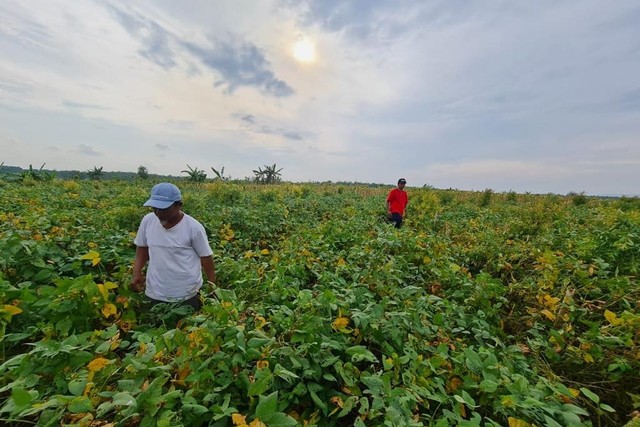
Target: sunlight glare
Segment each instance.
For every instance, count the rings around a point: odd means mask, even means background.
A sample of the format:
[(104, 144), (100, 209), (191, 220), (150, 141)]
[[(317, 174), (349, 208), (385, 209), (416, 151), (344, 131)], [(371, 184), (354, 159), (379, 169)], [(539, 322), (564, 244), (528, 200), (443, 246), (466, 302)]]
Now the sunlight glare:
[(315, 61), (316, 57), (315, 47), (313, 43), (305, 38), (300, 40), (296, 41), (293, 47), (293, 54), (294, 58), (300, 62), (306, 63), (310, 63)]

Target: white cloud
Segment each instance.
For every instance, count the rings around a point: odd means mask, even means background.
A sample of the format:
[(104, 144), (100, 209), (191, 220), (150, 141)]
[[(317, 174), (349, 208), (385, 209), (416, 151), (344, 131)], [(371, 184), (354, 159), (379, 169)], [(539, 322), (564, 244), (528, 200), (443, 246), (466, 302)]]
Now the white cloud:
[[(89, 169), (87, 157), (110, 170), (134, 170), (147, 164), (151, 172), (177, 174), (189, 163), (205, 169), (223, 166), (234, 177), (244, 177), (259, 165), (278, 163), (286, 180), (353, 180), (394, 183), (398, 176), (443, 187), (549, 192), (575, 191), (625, 193), (639, 180), (637, 135), (640, 130), (640, 47), (639, 6), (631, 0), (605, 4), (597, 0), (531, 3), (508, 2), (485, 4), (450, 2), (409, 3), (271, 0), (243, 5), (234, 1), (194, 2), (188, 7), (175, 7), (158, 1), (80, 3), (64, 0), (44, 2), (7, 0), (0, 5), (0, 137), (6, 164), (26, 165), (46, 161), (49, 168)], [(292, 58), (291, 47), (301, 36), (315, 43), (317, 62), (301, 63)]]

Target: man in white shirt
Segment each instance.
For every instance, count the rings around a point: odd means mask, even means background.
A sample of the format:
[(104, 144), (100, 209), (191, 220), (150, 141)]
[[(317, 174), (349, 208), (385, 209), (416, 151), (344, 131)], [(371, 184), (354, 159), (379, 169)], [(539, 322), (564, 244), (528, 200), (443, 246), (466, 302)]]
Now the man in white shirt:
[[(170, 183), (159, 183), (152, 188), (150, 198), (143, 205), (153, 208), (153, 212), (146, 215), (142, 220), (134, 241), (136, 250), (131, 287), (136, 293), (144, 290), (147, 298), (152, 304), (177, 302), (191, 306), (196, 310), (200, 309), (202, 304), (200, 298), (199, 291), (203, 283), (202, 269), (210, 282), (215, 283), (215, 265), (212, 257), (213, 253), (208, 241), (204, 227), (196, 220), (182, 211), (182, 197), (178, 187)], [(143, 273), (143, 268), (148, 263), (146, 278)]]

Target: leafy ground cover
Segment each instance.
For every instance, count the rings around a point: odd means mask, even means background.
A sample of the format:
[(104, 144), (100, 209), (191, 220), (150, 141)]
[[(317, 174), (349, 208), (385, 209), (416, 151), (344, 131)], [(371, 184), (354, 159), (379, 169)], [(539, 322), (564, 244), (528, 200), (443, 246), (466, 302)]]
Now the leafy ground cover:
[(398, 231), (383, 221), (386, 189), (353, 186), (284, 184), (268, 186), (223, 182), (196, 184), (182, 183), (186, 211), (205, 224), (215, 255), (219, 286), (205, 288), (205, 307), (196, 315), (175, 307), (150, 312), (140, 307), (141, 297), (128, 290), (134, 251), (133, 241), (150, 183), (54, 181), (0, 184), (0, 422), (5, 425), (252, 426), (318, 425), (467, 426), (522, 426), (633, 425), (640, 402), (640, 290), (637, 283), (640, 249), (640, 204), (637, 199), (602, 200), (579, 197), (542, 196), (411, 189), (407, 225)]

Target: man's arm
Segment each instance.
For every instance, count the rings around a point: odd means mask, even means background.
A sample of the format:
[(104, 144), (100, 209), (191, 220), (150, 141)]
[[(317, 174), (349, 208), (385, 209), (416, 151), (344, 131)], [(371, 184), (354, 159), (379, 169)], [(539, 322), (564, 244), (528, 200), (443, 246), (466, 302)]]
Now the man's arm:
[(149, 248), (147, 247), (136, 246), (136, 251), (133, 270), (133, 277), (130, 285), (131, 289), (136, 292), (140, 292), (144, 290), (145, 286), (145, 278), (142, 271), (149, 259)]
[(206, 256), (200, 258), (202, 267), (209, 282), (214, 283), (216, 282), (215, 265), (212, 256)]

